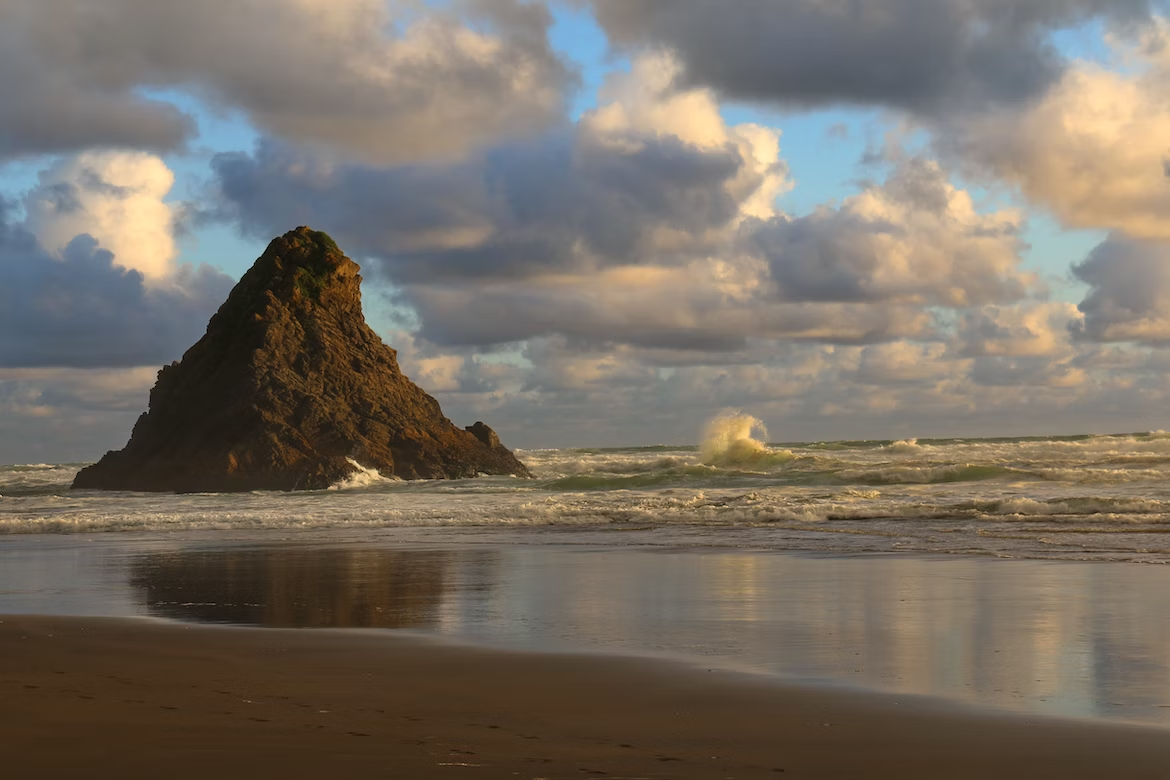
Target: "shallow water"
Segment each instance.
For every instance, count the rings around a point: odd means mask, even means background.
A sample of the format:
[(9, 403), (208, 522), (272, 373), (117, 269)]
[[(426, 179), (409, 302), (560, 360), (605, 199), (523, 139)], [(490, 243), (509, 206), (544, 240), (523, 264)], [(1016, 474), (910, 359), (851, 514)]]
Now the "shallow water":
[(780, 676), (792, 680), (939, 697), (966, 704), (1035, 714), (1112, 719), (1170, 726), (1170, 573), (1168, 568), (1100, 563), (998, 560), (986, 557), (907, 555), (836, 555), (699, 548), (526, 544), (427, 543), (427, 529), (388, 529), (374, 532), (329, 531), (284, 542), (270, 531), (232, 540), (197, 534), (10, 537), (1, 543), (0, 613), (131, 616), (251, 626), (405, 630), (498, 647), (667, 656), (703, 665)]
[(81, 464), (0, 466), (0, 534), (57, 534), (107, 532), (231, 531), (425, 528), (437, 539), (487, 535), (501, 542), (560, 543), (567, 531), (587, 542), (754, 548), (838, 552), (914, 551), (1050, 559), (1170, 563), (1170, 435), (1163, 433), (1011, 439), (872, 441), (764, 445), (750, 437), (753, 420), (728, 417), (703, 446), (519, 451), (536, 478), (485, 477), (471, 480), (400, 482), (363, 470), (333, 490), (294, 494), (168, 495), (71, 491), (68, 486)]

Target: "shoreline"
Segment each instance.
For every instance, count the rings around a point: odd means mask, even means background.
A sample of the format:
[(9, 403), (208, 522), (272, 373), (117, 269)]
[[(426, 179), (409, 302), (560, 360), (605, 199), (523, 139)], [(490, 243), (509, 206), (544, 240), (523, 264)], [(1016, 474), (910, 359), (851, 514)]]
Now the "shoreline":
[(1170, 570), (1091, 563), (1002, 560), (974, 556), (872, 555), (591, 545), (410, 543), (370, 538), (361, 543), (261, 539), (44, 538), (30, 543), (5, 544), (4, 566), (0, 567), (0, 614), (159, 618), (184, 624), (327, 629), (384, 629), (503, 650), (676, 659), (684, 663), (848, 690), (925, 696), (972, 709), (1170, 727)]
[(540, 777), (751, 778), (778, 777), (1163, 778), (1170, 770), (1170, 744), (1165, 729), (962, 710), (911, 697), (802, 686), (647, 659), (490, 650), (387, 634), (178, 625), (153, 620), (0, 616), (0, 727), (6, 735), (5, 767), (23, 777), (67, 776), (101, 767), (106, 774), (128, 777), (157, 776), (162, 765), (176, 778), (252, 772), (293, 777)]

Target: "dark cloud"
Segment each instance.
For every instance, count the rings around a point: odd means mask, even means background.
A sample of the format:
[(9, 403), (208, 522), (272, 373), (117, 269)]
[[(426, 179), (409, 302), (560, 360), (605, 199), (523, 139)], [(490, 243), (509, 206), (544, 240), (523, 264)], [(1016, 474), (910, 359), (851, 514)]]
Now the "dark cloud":
[(1170, 344), (1170, 247), (1164, 244), (1132, 240), (1115, 234), (1097, 247), (1084, 262), (1073, 266), (1073, 276), (1090, 286), (1090, 290), (1078, 308), (1084, 315), (1084, 323), (1073, 323), (1073, 335), (1080, 339), (1101, 342), (1140, 342), (1163, 345)]
[(588, 345), (619, 344), (651, 349), (724, 353), (743, 349), (750, 339), (782, 339), (864, 345), (933, 334), (932, 306), (957, 307), (1017, 300), (1027, 295), (1035, 279), (1020, 270), (1019, 216), (977, 213), (967, 194), (952, 187), (937, 164), (909, 159), (884, 184), (872, 186), (835, 209), (826, 208), (804, 218), (747, 218), (743, 211), (755, 191), (736, 184), (762, 175), (735, 144), (700, 147), (668, 134), (599, 133), (588, 123), (549, 135), (539, 143), (501, 147), (465, 164), (381, 169), (358, 165), (322, 165), (282, 145), (265, 142), (252, 154), (221, 155), (214, 162), (227, 213), (252, 232), (267, 238), (296, 220), (332, 232), (346, 249), (399, 291), (399, 302), (417, 314), (418, 336), (445, 347), (486, 347), (557, 335)]
[(1161, 0), (781, 0), (580, 0), (590, 3), (612, 43), (624, 48), (665, 47), (678, 53), (687, 83), (709, 85), (729, 98), (816, 106), (839, 102), (896, 107), (922, 113), (1024, 101), (1039, 95), (1059, 77), (1066, 63), (1049, 39), (1049, 33), (1099, 16), (1124, 25), (1148, 19), (1151, 8), (1165, 6)]
[(985, 356), (974, 359), (970, 374), (971, 381), (977, 385), (992, 387), (1034, 387), (1038, 386), (1069, 387), (1079, 384), (1083, 379), (1079, 371), (1065, 363), (1054, 362), (1050, 356)]
[(935, 162), (903, 159), (885, 182), (803, 218), (779, 215), (773, 201), (788, 186), (775, 132), (754, 125), (727, 127), (708, 89), (681, 90), (672, 83), (673, 62), (646, 56), (606, 85), (604, 105), (532, 142), (502, 144), (459, 163), (382, 167), (334, 162), (268, 139), (251, 154), (220, 155), (213, 162), (226, 216), (265, 239), (298, 222), (328, 231), (376, 277), (393, 283), (399, 304), (416, 316), (415, 334), (443, 348), (490, 347), (548, 337), (593, 349), (611, 345), (688, 353), (731, 354), (760, 339), (859, 345), (936, 336), (935, 309), (1012, 302), (1028, 295), (1036, 279), (1019, 269), (1021, 216), (1014, 212), (981, 213)]
[(210, 316), (224, 299), (233, 283), (230, 278), (207, 267), (184, 269), (164, 287), (144, 285), (142, 274), (113, 266), (114, 255), (99, 248), (93, 238), (79, 235), (57, 259), (44, 252), (28, 232), (7, 222), (0, 211), (0, 302), (0, 368), (27, 367), (126, 367), (161, 364), (180, 358), (184, 350), (200, 337)]
[[(774, 296), (766, 262), (752, 255), (756, 244), (744, 238), (760, 228), (739, 227), (740, 210), (756, 191), (743, 181), (763, 182), (764, 172), (752, 169), (741, 150), (733, 144), (699, 147), (668, 134), (597, 133), (584, 126), (548, 135), (541, 143), (501, 147), (470, 163), (379, 169), (358, 165), (322, 166), (285, 146), (264, 142), (254, 154), (221, 155), (213, 162), (228, 213), (257, 235), (270, 237), (294, 219), (333, 233), (347, 250), (400, 290), (399, 300), (418, 315), (418, 335), (444, 347), (500, 345), (558, 333), (574, 342), (717, 353), (739, 350), (752, 338), (783, 338), (840, 343), (871, 343), (929, 332), (930, 320), (919, 305), (901, 306), (887, 293), (860, 300), (839, 290), (835, 296), (801, 295), (793, 288), (782, 300)], [(987, 241), (1001, 253), (961, 271), (973, 277), (1004, 272), (1003, 286), (1013, 283), (1012, 271), (994, 265), (1014, 262), (1011, 239), (1004, 248), (994, 237)], [(903, 201), (939, 199), (928, 183), (913, 187), (908, 173), (888, 185)], [(969, 260), (959, 238), (934, 250)], [(955, 270), (946, 264), (931, 273), (948, 275)], [(944, 284), (931, 276), (914, 284)]]
[(254, 234), (270, 237), (297, 221), (340, 235), (350, 253), (378, 256), (383, 270), (398, 284), (422, 283), (439, 279), (520, 278), (539, 274), (662, 260), (653, 242), (659, 230), (675, 231), (688, 236), (691, 244), (678, 254), (700, 250), (703, 233), (726, 226), (738, 213), (740, 203), (729, 193), (729, 184), (742, 174), (745, 162), (736, 148), (703, 149), (682, 143), (677, 138), (639, 139), (629, 149), (595, 145), (578, 129), (566, 129), (533, 143), (500, 147), (471, 162), (454, 166), (416, 166), (382, 169), (350, 164), (319, 169), (289, 147), (263, 142), (254, 154), (229, 154), (216, 157), (212, 165), (230, 214)]
[(242, 110), (260, 128), (290, 140), (376, 161), (458, 156), (486, 142), (535, 132), (562, 116), (566, 92), (576, 83), (576, 75), (553, 53), (546, 36), (552, 17), (543, 5), (508, 0), (456, 3), (450, 10), (428, 9), (391, 19), (385, 0), (257, 0), (233, 4), (230, 14), (217, 2), (161, 3), (156, 0), (6, 0), (0, 4), (0, 88), (5, 100), (0, 116), (0, 156), (65, 151), (98, 146), (173, 149), (193, 133), (193, 121), (170, 104), (144, 96), (144, 90), (167, 88), (186, 90), (219, 105)]
[(61, 41), (50, 24), (56, 7), (40, 3), (40, 14), (31, 14), (20, 0), (0, 4), (0, 91), (4, 105), (0, 111), (0, 159), (27, 154), (53, 153), (91, 147), (127, 147), (160, 151), (177, 149), (196, 133), (194, 120), (171, 104), (143, 96), (136, 91), (134, 82), (114, 86), (97, 77), (82, 64), (68, 61), (68, 56), (76, 53)]

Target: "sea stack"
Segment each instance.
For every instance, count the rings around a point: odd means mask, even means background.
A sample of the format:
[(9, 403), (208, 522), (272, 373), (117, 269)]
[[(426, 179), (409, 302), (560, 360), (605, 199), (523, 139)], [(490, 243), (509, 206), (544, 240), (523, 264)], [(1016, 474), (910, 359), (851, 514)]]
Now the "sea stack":
[(461, 478), (484, 474), (529, 476), (528, 472), (485, 423), (460, 429), (443, 415), (438, 402), (401, 373), (395, 354), (366, 324), (361, 307), (359, 267), (324, 233), (302, 227), (274, 240), (240, 281), (208, 325), (207, 334), (178, 361), (162, 369), (150, 396), (149, 410), (140, 417), (124, 450), (112, 451), (77, 475), (73, 488), (116, 490), (198, 492), (325, 489), (362, 467), (405, 479)]

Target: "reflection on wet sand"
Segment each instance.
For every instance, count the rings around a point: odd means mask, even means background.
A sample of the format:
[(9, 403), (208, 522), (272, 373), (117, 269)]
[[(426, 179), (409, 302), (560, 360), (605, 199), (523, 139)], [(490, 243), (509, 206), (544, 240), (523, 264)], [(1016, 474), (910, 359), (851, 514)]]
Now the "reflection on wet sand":
[[(410, 628), (505, 648), (669, 654), (726, 667), (931, 696), (1026, 712), (1170, 723), (1170, 568), (1096, 563), (1013, 561), (968, 557), (790, 555), (744, 551), (648, 551), (639, 549), (464, 545), (438, 549), (275, 546), (143, 551), (110, 562), (121, 570), (128, 560), (130, 589), (148, 614), (180, 620), (280, 627)], [(100, 598), (126, 600), (108, 585)], [(6, 603), (0, 570), (0, 608)]]
[(263, 549), (182, 551), (135, 556), (130, 566), (130, 583), (138, 590), (150, 614), (177, 620), (275, 627), (336, 628), (436, 628), (440, 604), (451, 585), (451, 567), (456, 558), (486, 560), (462, 560), (463, 565), (491, 569), (490, 552), (468, 555), (447, 551), (419, 551), (267, 548)]

